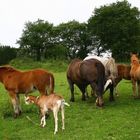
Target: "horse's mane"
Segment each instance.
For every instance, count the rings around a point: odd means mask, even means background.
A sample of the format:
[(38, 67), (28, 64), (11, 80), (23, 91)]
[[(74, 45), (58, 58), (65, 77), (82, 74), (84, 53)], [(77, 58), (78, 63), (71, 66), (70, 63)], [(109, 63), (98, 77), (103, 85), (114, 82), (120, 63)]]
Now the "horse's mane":
[(0, 66), (0, 70), (5, 70), (9, 72), (19, 71), (13, 67), (9, 65), (3, 65), (5, 66)]

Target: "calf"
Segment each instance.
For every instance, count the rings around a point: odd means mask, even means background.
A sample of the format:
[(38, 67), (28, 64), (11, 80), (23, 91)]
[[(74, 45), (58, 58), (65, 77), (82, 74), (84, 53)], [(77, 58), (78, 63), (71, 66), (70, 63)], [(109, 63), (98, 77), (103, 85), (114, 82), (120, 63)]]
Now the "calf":
[(62, 127), (63, 131), (65, 129), (64, 122), (64, 105), (71, 106), (67, 103), (66, 103), (64, 99), (62, 99), (64, 98), (60, 96), (55, 94), (52, 94), (48, 95), (43, 95), (39, 97), (38, 95), (38, 97), (29, 95), (30, 96), (25, 96), (25, 100), (26, 104), (34, 103), (35, 104), (40, 108), (41, 116), (41, 120), (40, 124), (43, 128), (46, 124), (45, 115), (49, 110), (53, 111), (54, 118), (55, 122), (55, 129), (54, 133), (55, 135), (57, 131), (58, 133), (58, 112), (61, 108), (62, 122)]

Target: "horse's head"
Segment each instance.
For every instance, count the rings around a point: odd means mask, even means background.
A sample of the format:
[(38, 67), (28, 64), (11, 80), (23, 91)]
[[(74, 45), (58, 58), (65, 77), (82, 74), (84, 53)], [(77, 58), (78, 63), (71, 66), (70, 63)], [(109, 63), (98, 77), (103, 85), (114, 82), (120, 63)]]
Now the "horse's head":
[(139, 64), (138, 54), (131, 54), (131, 58), (130, 61), (131, 59), (131, 64)]

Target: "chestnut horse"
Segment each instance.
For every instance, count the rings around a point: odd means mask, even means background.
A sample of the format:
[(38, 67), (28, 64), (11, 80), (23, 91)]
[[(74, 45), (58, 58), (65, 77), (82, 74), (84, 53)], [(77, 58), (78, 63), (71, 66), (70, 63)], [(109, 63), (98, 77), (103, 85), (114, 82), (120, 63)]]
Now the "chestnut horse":
[(18, 70), (10, 66), (1, 66), (0, 69), (0, 82), (4, 84), (5, 89), (8, 91), (9, 95), (10, 95), (14, 110), (14, 117), (16, 117), (21, 114), (21, 110), (20, 103), (19, 95), (20, 93), (27, 94), (31, 92), (35, 89), (37, 89), (42, 95), (47, 93), (46, 88), (50, 89), (50, 93), (53, 93), (54, 89), (54, 79), (53, 75), (45, 70), (41, 69), (36, 69), (28, 71), (23, 72), (23, 71)]
[(96, 105), (100, 107), (103, 106), (103, 95), (105, 80), (105, 69), (102, 63), (99, 61), (95, 59), (92, 59), (83, 61), (79, 59), (75, 59), (73, 60), (72, 60), (68, 67), (67, 72), (67, 79), (70, 87), (71, 93), (71, 97), (70, 101), (74, 101), (74, 84), (76, 84), (81, 91), (82, 93), (82, 100), (85, 100), (85, 94), (87, 86), (90, 85), (92, 89), (96, 91), (97, 97), (96, 101)]
[(123, 79), (127, 80), (131, 80), (130, 72), (131, 68), (131, 66), (130, 65), (122, 64), (116, 64), (118, 72), (118, 75), (116, 79), (115, 77), (115, 86), (114, 84), (115, 88), (114, 91), (115, 89), (115, 94), (118, 95), (117, 86), (119, 82)]
[(137, 82), (138, 92), (138, 96), (140, 99), (140, 66), (138, 56), (137, 54), (131, 54), (131, 67), (130, 74), (132, 82), (133, 96), (136, 97), (136, 84)]

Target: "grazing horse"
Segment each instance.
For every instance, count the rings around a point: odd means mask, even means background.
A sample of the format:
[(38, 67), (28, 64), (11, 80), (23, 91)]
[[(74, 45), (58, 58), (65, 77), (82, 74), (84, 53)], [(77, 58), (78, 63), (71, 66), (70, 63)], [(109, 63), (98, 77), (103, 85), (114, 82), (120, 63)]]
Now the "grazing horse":
[(138, 98), (140, 98), (140, 66), (138, 56), (137, 54), (131, 54), (131, 67), (130, 74), (132, 83), (133, 95), (135, 98), (136, 96), (136, 84), (137, 82), (138, 92)]
[(109, 57), (101, 57), (93, 55), (92, 56), (88, 56), (83, 60), (88, 60), (93, 59), (93, 58), (98, 60), (103, 64), (105, 68), (105, 72), (106, 82), (104, 86), (104, 91), (106, 91), (109, 87), (110, 91), (110, 96), (109, 100), (112, 101), (114, 100), (113, 92), (115, 83), (115, 80), (118, 74), (117, 68), (116, 66), (115, 59), (111, 57), (107, 58)]
[(87, 86), (88, 85), (90, 85), (92, 89), (96, 91), (97, 94), (96, 105), (100, 107), (103, 106), (103, 95), (105, 79), (105, 69), (102, 63), (99, 61), (95, 59), (91, 59), (89, 60), (83, 61), (79, 59), (76, 59), (72, 60), (68, 67), (67, 72), (67, 79), (70, 87), (71, 93), (71, 97), (70, 101), (74, 101), (74, 84), (76, 84), (81, 91), (82, 93), (82, 100), (85, 100), (85, 94)]
[(123, 79), (127, 80), (131, 80), (130, 72), (131, 68), (131, 66), (130, 65), (122, 64), (116, 64), (118, 72), (118, 75), (116, 79), (115, 80), (115, 85), (114, 85), (115, 87), (114, 91), (115, 89), (115, 94), (118, 95), (117, 86), (118, 83)]
[(23, 72), (23, 71), (18, 70), (10, 66), (1, 66), (0, 69), (0, 82), (4, 84), (6, 90), (8, 91), (9, 95), (10, 95), (14, 110), (14, 117), (16, 117), (21, 114), (21, 110), (20, 103), (19, 95), (20, 93), (27, 94), (31, 92), (35, 89), (37, 89), (42, 95), (47, 93), (46, 88), (50, 89), (50, 93), (53, 93), (54, 89), (54, 79), (53, 75), (45, 70), (41, 69), (36, 69), (28, 71)]

